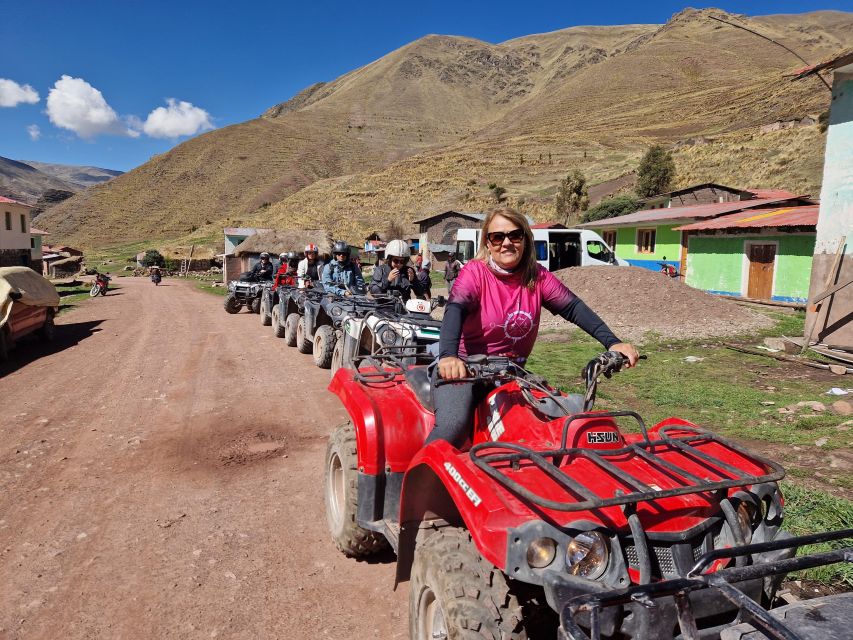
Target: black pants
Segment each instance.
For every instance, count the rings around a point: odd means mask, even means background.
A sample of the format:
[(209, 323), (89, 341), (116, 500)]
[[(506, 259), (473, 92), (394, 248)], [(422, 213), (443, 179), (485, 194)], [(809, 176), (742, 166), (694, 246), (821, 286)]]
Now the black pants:
[(473, 432), (473, 415), (475, 406), (487, 396), (490, 387), (482, 383), (465, 382), (437, 385), (433, 388), (435, 407), (435, 425), (424, 444), (443, 439), (459, 449)]

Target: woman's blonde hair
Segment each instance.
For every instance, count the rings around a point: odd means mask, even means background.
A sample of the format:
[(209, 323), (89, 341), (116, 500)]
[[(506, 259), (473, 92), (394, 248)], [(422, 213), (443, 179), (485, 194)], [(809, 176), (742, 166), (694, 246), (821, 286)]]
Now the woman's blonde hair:
[(534, 289), (538, 278), (538, 270), (539, 266), (536, 258), (532, 231), (526, 217), (516, 210), (506, 207), (494, 209), (488, 212), (481, 228), (480, 244), (476, 258), (488, 264), (490, 255), (487, 243), (487, 235), (489, 227), (495, 217), (500, 216), (516, 224), (524, 233), (524, 247), (521, 260), (518, 267), (523, 284), (530, 289)]

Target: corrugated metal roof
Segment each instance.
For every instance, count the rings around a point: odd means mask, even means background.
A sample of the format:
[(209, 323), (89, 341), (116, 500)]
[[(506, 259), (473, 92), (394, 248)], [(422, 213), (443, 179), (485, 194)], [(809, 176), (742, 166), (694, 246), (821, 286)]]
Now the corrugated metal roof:
[(722, 229), (812, 226), (817, 226), (819, 205), (792, 207), (758, 211), (744, 211), (682, 226), (674, 229), (680, 231), (693, 231)]
[(486, 214), (477, 212), (468, 212), (453, 210), (447, 210), (418, 220), (412, 221), (412, 224), (419, 224), (450, 213), (454, 213), (461, 216), (481, 221), (485, 219)]
[(817, 64), (799, 69), (793, 72), (794, 78), (796, 80), (815, 73), (827, 68), (835, 69), (849, 64), (853, 64), (853, 49), (847, 49)]
[(32, 206), (22, 202), (9, 198), (0, 195), (0, 203), (6, 203), (19, 205), (24, 206), (28, 208), (32, 208)]
[(790, 197), (783, 197), (779, 198), (760, 198), (749, 200), (695, 205), (683, 207), (674, 207), (639, 211), (629, 214), (578, 225), (584, 228), (632, 226), (650, 223), (663, 223), (670, 221), (711, 218), (743, 210), (780, 203), (795, 199)]
[(744, 189), (755, 196), (755, 198), (767, 199), (778, 198), (794, 198), (799, 195), (785, 190), (777, 189)]

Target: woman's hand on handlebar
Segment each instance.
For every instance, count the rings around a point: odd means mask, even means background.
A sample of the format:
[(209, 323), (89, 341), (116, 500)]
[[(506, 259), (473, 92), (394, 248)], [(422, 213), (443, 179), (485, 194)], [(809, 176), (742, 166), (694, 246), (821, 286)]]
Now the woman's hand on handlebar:
[(468, 371), (464, 361), (457, 357), (453, 356), (447, 356), (440, 359), (438, 365), (439, 374), (440, 378), (447, 380), (461, 379), (469, 376)]
[(626, 343), (617, 343), (610, 346), (608, 350), (617, 352), (624, 356), (628, 360), (627, 367), (628, 368), (635, 366), (639, 358), (639, 354), (636, 348), (632, 344)]

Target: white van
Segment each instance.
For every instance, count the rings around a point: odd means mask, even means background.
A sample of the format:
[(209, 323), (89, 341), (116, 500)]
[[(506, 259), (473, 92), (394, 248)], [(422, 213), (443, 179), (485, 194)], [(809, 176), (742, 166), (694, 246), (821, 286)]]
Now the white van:
[[(551, 271), (557, 271), (568, 267), (613, 265), (618, 266), (629, 266), (628, 261), (616, 257), (613, 251), (596, 232), (584, 229), (555, 229), (533, 228), (534, 244), (538, 262)], [(457, 232), (456, 252), (459, 260), (464, 263), (472, 259), (476, 253), (479, 246), (480, 236), (480, 228), (459, 228)]]

